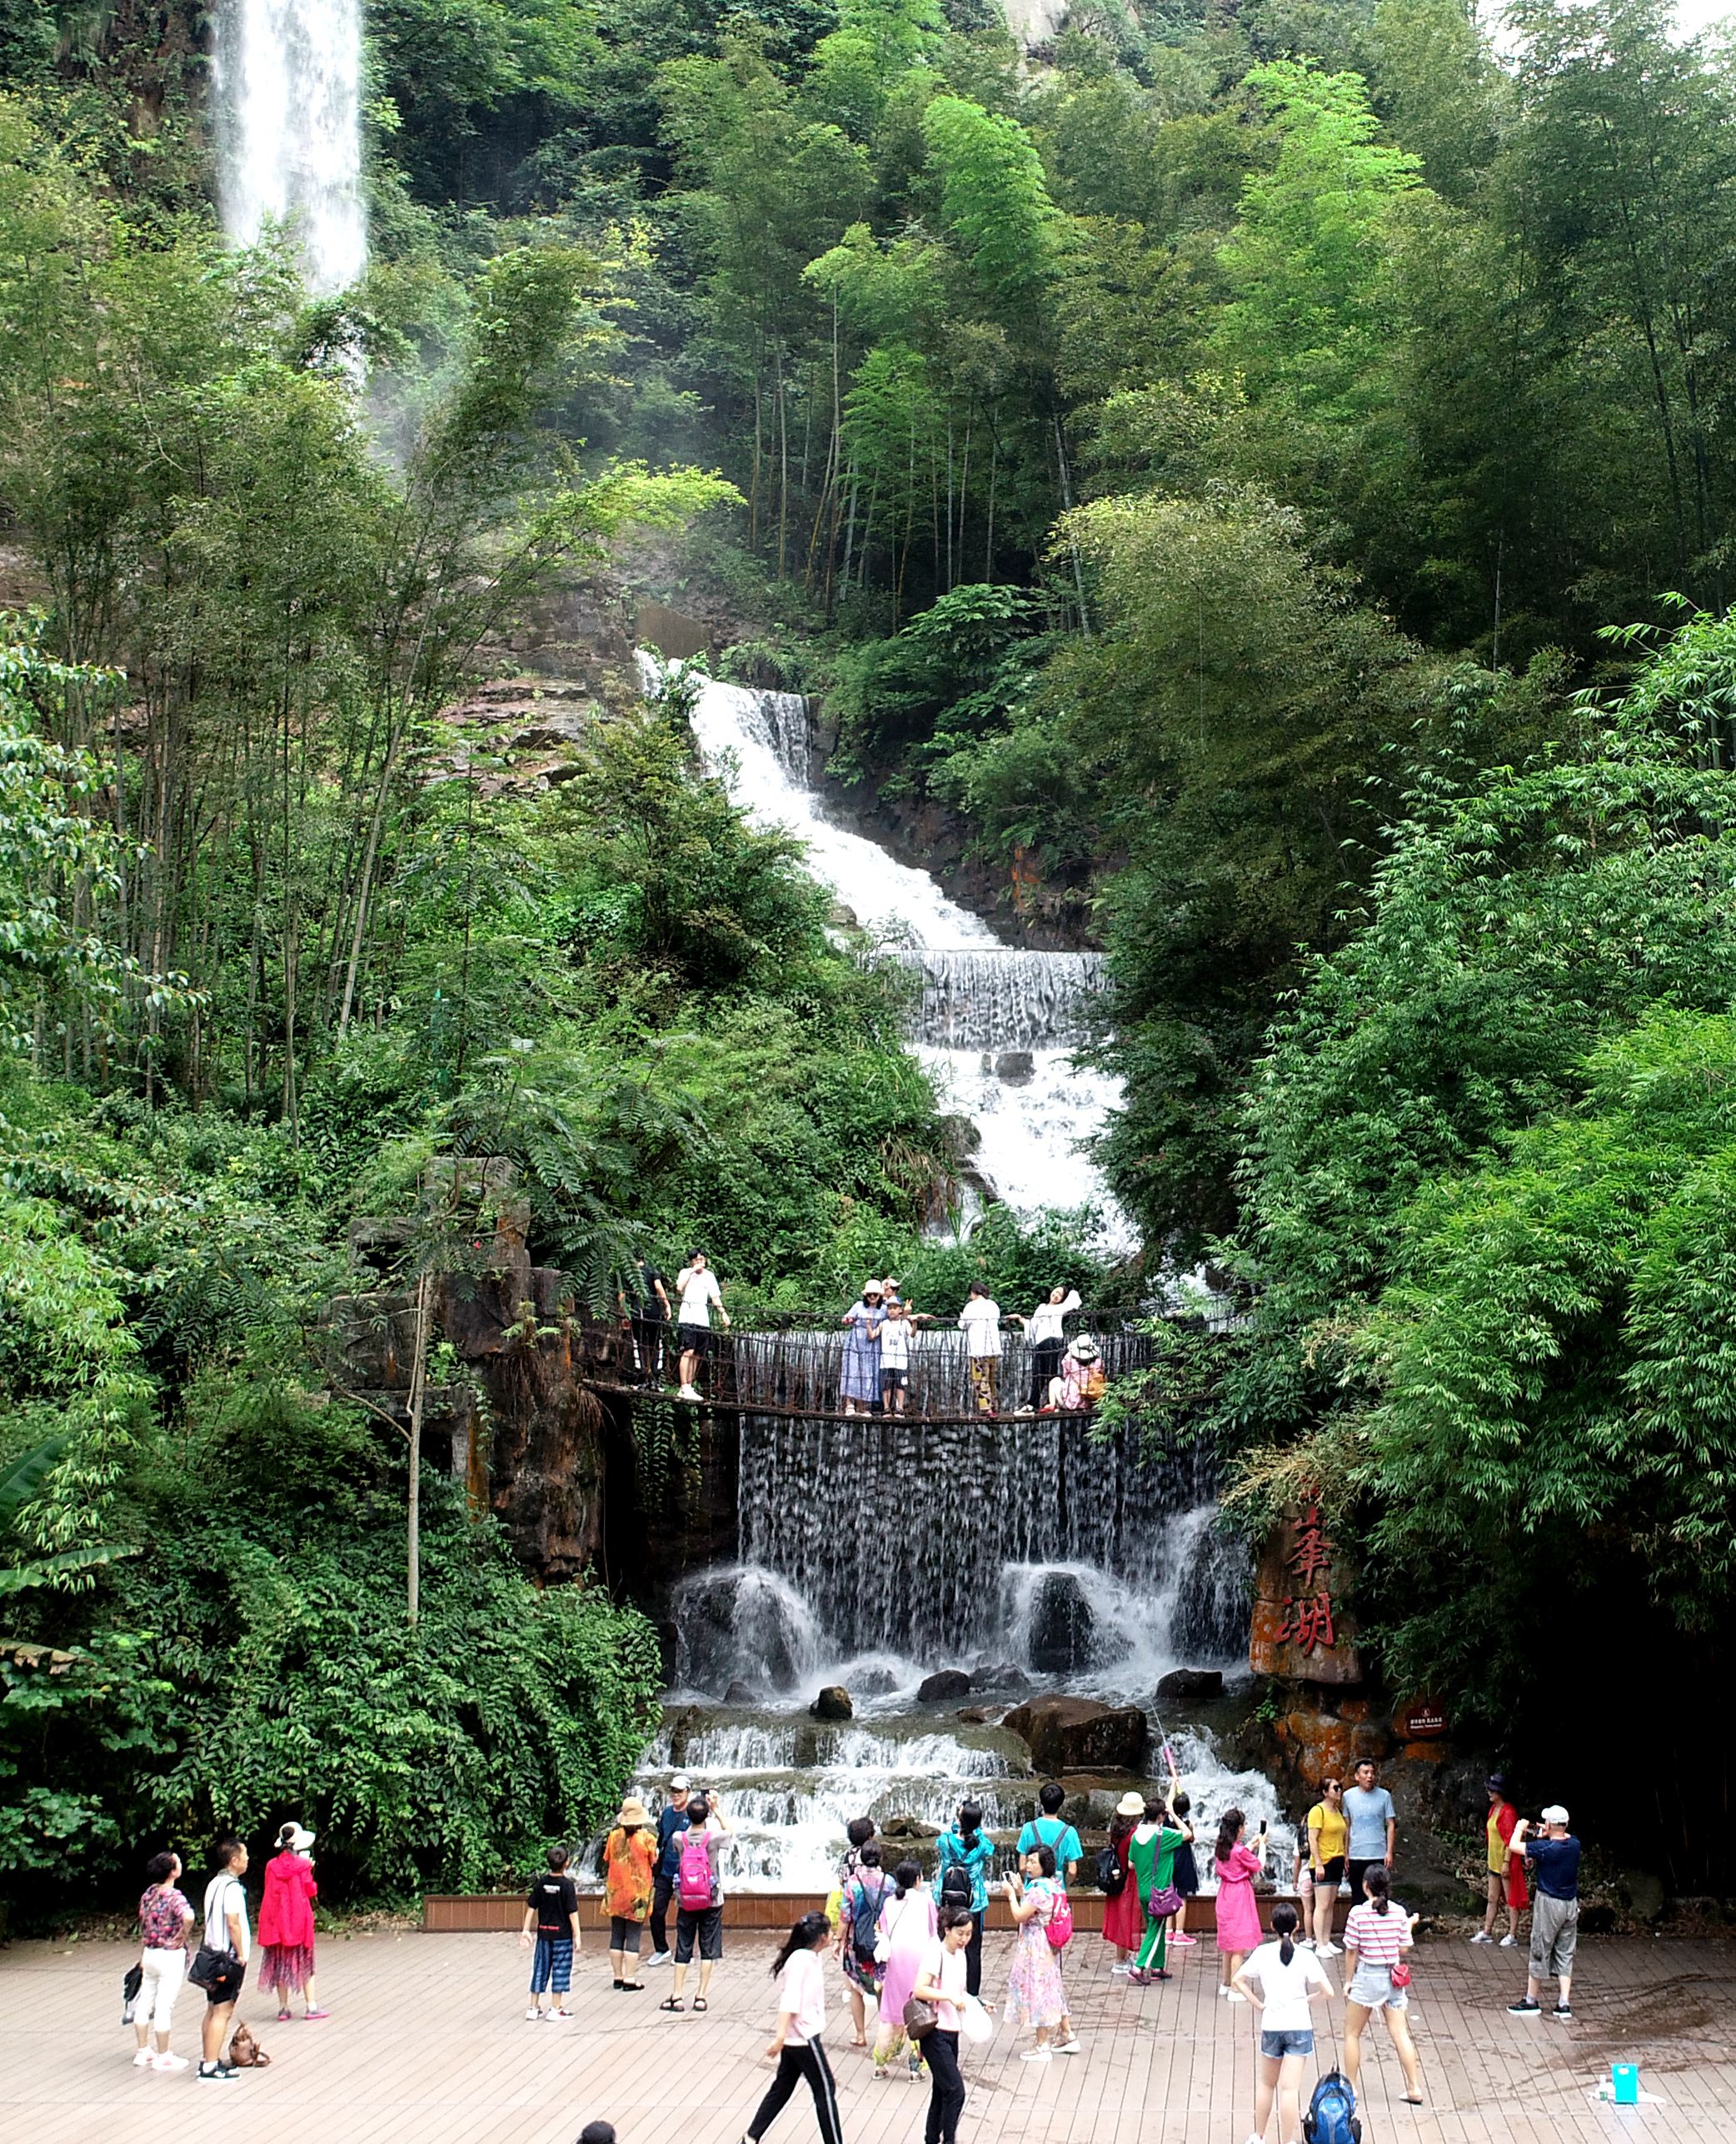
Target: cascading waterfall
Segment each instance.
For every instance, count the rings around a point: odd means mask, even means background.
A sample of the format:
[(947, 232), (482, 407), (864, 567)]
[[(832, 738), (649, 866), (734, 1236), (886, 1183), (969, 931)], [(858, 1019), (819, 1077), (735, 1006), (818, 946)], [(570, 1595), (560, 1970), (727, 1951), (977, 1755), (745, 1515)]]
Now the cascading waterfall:
[[(1054, 1208), (1093, 1207), (1100, 1217), (1098, 1241), (1111, 1251), (1134, 1248), (1133, 1231), (1082, 1149), (1120, 1101), (1120, 1081), (1074, 1065), (1071, 1055), (1085, 1037), (1087, 1007), (1104, 980), (1100, 955), (1005, 948), (981, 919), (948, 898), (929, 874), (900, 864), (875, 842), (827, 820), (810, 781), (807, 703), (798, 696), (731, 686), (691, 672), (691, 725), (703, 756), (758, 825), (793, 831), (807, 846), (809, 867), (861, 929), (924, 979), (911, 1040), (946, 1104), (969, 1118), (980, 1138), (975, 1164), (996, 1194), (1023, 1217)], [(644, 652), (640, 660), (649, 688), (666, 674), (658, 657)]]
[(288, 225), (295, 233), (307, 287), (314, 295), (330, 295), (353, 283), (367, 264), (367, 228), (361, 187), (360, 93), (362, 44), (360, 0), (227, 0), (217, 19), (217, 77), (219, 97), (220, 187), (225, 228), (238, 244), (253, 244), (269, 224)]

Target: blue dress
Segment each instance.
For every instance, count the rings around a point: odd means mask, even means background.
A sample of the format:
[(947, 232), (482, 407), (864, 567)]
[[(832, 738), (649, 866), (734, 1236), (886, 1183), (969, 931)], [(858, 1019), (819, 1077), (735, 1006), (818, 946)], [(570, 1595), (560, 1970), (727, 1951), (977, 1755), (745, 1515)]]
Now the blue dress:
[(879, 1331), (883, 1313), (860, 1300), (849, 1313), (841, 1364), (841, 1397), (845, 1400), (860, 1403), (878, 1402), (880, 1397)]

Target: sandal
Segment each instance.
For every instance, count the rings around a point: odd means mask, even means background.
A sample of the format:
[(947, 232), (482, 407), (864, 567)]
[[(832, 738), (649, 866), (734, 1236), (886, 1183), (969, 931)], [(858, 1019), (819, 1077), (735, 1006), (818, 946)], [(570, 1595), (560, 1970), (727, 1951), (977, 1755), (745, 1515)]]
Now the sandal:
[(708, 2010), (708, 2002), (706, 1998), (703, 1997), (698, 1997), (694, 2000), (693, 2007), (696, 2013), (702, 2012)]
[(659, 2007), (662, 2012), (683, 2012), (686, 2007), (685, 2002), (673, 1997), (664, 1999)]

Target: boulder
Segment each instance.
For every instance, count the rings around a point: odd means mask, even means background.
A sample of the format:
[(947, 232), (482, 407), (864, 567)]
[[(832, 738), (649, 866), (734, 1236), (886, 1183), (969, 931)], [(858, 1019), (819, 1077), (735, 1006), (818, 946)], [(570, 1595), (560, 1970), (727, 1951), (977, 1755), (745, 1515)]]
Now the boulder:
[(925, 1703), (950, 1700), (968, 1695), (971, 1688), (971, 1678), (968, 1673), (956, 1669), (938, 1671), (926, 1677), (919, 1686), (916, 1694), (918, 1702)]
[(969, 1680), (972, 1692), (984, 1692), (1009, 1690), (1023, 1692), (1030, 1688), (1030, 1678), (1020, 1668), (1012, 1663), (1004, 1663), (974, 1670)]
[(1000, 1052), (994, 1060), (994, 1070), (998, 1079), (1005, 1084), (1015, 1086), (1027, 1085), (1034, 1079), (1035, 1069), (1034, 1054), (1027, 1050)]
[(899, 1678), (892, 1670), (884, 1668), (872, 1668), (858, 1671), (856, 1674), (856, 1693), (867, 1698), (892, 1694), (899, 1688)]
[(971, 1706), (959, 1709), (956, 1716), (961, 1723), (970, 1725), (985, 1725), (989, 1721), (986, 1709), (979, 1706)]
[(757, 1702), (756, 1694), (750, 1685), (740, 1678), (731, 1680), (726, 1690), (721, 1702), (731, 1706), (751, 1706)]
[(1050, 1775), (1113, 1769), (1138, 1772), (1144, 1768), (1150, 1728), (1145, 1711), (1138, 1708), (1112, 1708), (1085, 1698), (1047, 1695), (1029, 1700), (1007, 1713), (1002, 1724), (1027, 1743), (1035, 1772)]
[(1040, 1578), (1030, 1609), (1028, 1652), (1032, 1666), (1041, 1673), (1066, 1675), (1091, 1666), (1095, 1657), (1095, 1618), (1078, 1576), (1067, 1571), (1050, 1571)]
[(1158, 1681), (1155, 1697), (1159, 1706), (1202, 1704), (1220, 1698), (1224, 1693), (1224, 1678), (1221, 1671), (1183, 1668), (1170, 1671)]
[(849, 1691), (842, 1686), (827, 1686), (821, 1688), (810, 1708), (811, 1716), (818, 1720), (827, 1721), (849, 1720), (853, 1718), (853, 1703)]

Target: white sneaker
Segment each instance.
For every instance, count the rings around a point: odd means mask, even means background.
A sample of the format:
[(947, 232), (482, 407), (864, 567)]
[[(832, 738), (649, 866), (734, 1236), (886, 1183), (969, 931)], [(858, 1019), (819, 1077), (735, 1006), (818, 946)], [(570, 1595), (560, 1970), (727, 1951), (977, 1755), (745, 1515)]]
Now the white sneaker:
[(1026, 2051), (1021, 2054), (1020, 2060), (1026, 2062), (1048, 2062), (1052, 2059), (1051, 2051), (1047, 2046)]
[(1336, 1957), (1343, 1954), (1340, 1947), (1328, 1941), (1324, 1945), (1316, 1945), (1316, 1956), (1320, 1958), (1328, 1958)]
[(1108, 1977), (1127, 1977), (1135, 1969), (1130, 1962), (1119, 1962), (1112, 1964), (1109, 1969)]
[(1517, 1938), (1514, 1936), (1509, 1934), (1500, 1939), (1499, 1947), (1510, 1949), (1518, 1947)]
[(1231, 1989), (1227, 1992), (1227, 1998), (1231, 2003), (1245, 2004), (1248, 1999), (1236, 1990)]
[(156, 2071), (167, 2072), (182, 2071), (190, 2066), (188, 2059), (170, 2052), (152, 2057), (152, 2066)]
[(1491, 1935), (1485, 1931), (1479, 1930), (1469, 1939), (1471, 1946), (1490, 1945), (1494, 1940)]
[(541, 2022), (545, 2013), (540, 2007), (532, 2006), (525, 2012), (525, 2017), (527, 2022)]
[(671, 1952), (653, 1952), (646, 1961), (647, 1969), (669, 1966), (672, 1961)]
[(677, 1395), (679, 1399), (686, 1401), (700, 1401), (701, 1395), (696, 1389), (691, 1384), (684, 1384), (680, 1387)]
[(137, 2049), (132, 2060), (132, 2067), (144, 2067), (152, 2066), (155, 2059), (152, 2051), (147, 2047)]
[(1083, 2044), (1076, 2036), (1055, 2044), (1054, 2052), (1061, 2054), (1076, 2054), (1083, 2052)]

